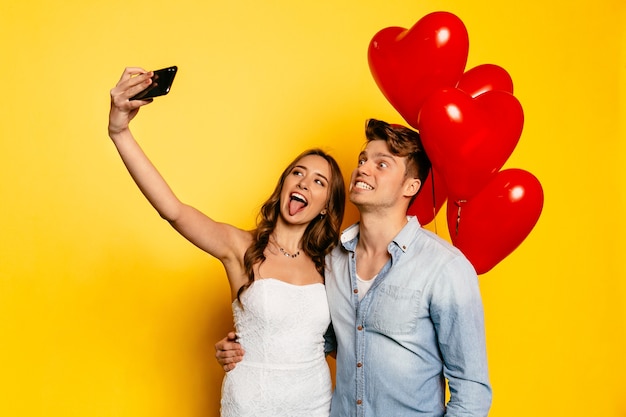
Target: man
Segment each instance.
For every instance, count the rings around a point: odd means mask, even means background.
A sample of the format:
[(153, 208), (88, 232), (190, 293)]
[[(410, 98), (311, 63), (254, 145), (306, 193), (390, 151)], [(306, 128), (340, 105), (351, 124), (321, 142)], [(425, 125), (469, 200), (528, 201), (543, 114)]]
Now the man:
[[(395, 416), (487, 416), (491, 402), (491, 389), (488, 376), (483, 311), (476, 272), (461, 252), (444, 240), (420, 227), (416, 217), (406, 217), (407, 208), (417, 194), (430, 168), (418, 134), (410, 129), (371, 119), (366, 126), (367, 145), (361, 153), (350, 182), (350, 200), (360, 211), (360, 221), (343, 232), (340, 244), (327, 258), (326, 287), (335, 337), (328, 338), (336, 351), (336, 385), (331, 407), (331, 417), (347, 416), (370, 417)], [(240, 357), (240, 351), (228, 351), (237, 345), (223, 340), (216, 345), (218, 361), (228, 370)], [(446, 405), (446, 379), (449, 385), (450, 397)]]

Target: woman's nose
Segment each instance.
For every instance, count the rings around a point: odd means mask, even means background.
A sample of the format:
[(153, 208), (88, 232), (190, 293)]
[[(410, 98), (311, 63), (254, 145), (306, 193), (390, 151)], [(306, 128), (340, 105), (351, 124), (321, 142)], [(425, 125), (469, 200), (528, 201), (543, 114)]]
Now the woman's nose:
[(306, 178), (307, 177), (302, 177), (298, 183), (297, 186), (302, 189), (307, 190), (308, 190), (308, 182)]

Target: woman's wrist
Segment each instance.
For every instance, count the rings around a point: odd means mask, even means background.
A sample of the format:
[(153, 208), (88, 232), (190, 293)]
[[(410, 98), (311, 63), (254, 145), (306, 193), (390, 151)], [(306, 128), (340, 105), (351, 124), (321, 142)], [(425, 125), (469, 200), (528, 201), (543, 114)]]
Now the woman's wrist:
[(128, 126), (119, 128), (113, 127), (109, 125), (108, 130), (108, 134), (111, 139), (115, 141), (116, 140), (121, 138), (127, 135), (130, 131)]

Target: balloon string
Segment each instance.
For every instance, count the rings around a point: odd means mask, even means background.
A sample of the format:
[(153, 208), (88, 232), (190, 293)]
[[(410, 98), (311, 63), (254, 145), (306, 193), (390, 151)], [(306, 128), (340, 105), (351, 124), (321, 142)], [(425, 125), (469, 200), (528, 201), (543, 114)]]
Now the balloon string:
[(459, 226), (461, 218), (461, 212), (462, 206), (461, 204), (466, 202), (466, 200), (458, 200), (454, 203), (456, 204), (458, 208), (457, 213), (456, 226), (455, 231), (455, 235), (458, 235), (459, 230)]
[(434, 169), (433, 171), (431, 167), (430, 175), (431, 173), (432, 185), (432, 192), (433, 210), (433, 214), (434, 224), (435, 234), (438, 234), (437, 226), (436, 213), (436, 209), (435, 188), (435, 180)]

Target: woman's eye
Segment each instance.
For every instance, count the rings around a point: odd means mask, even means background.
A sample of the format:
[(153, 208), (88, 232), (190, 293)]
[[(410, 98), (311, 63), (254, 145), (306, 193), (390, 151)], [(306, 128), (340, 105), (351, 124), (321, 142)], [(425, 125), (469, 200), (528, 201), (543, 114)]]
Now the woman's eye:
[(379, 166), (382, 168), (386, 168), (388, 166), (387, 163), (383, 162), (379, 163)]
[(321, 186), (325, 186), (324, 182), (323, 181), (318, 179), (319, 180), (315, 180), (315, 183)]

